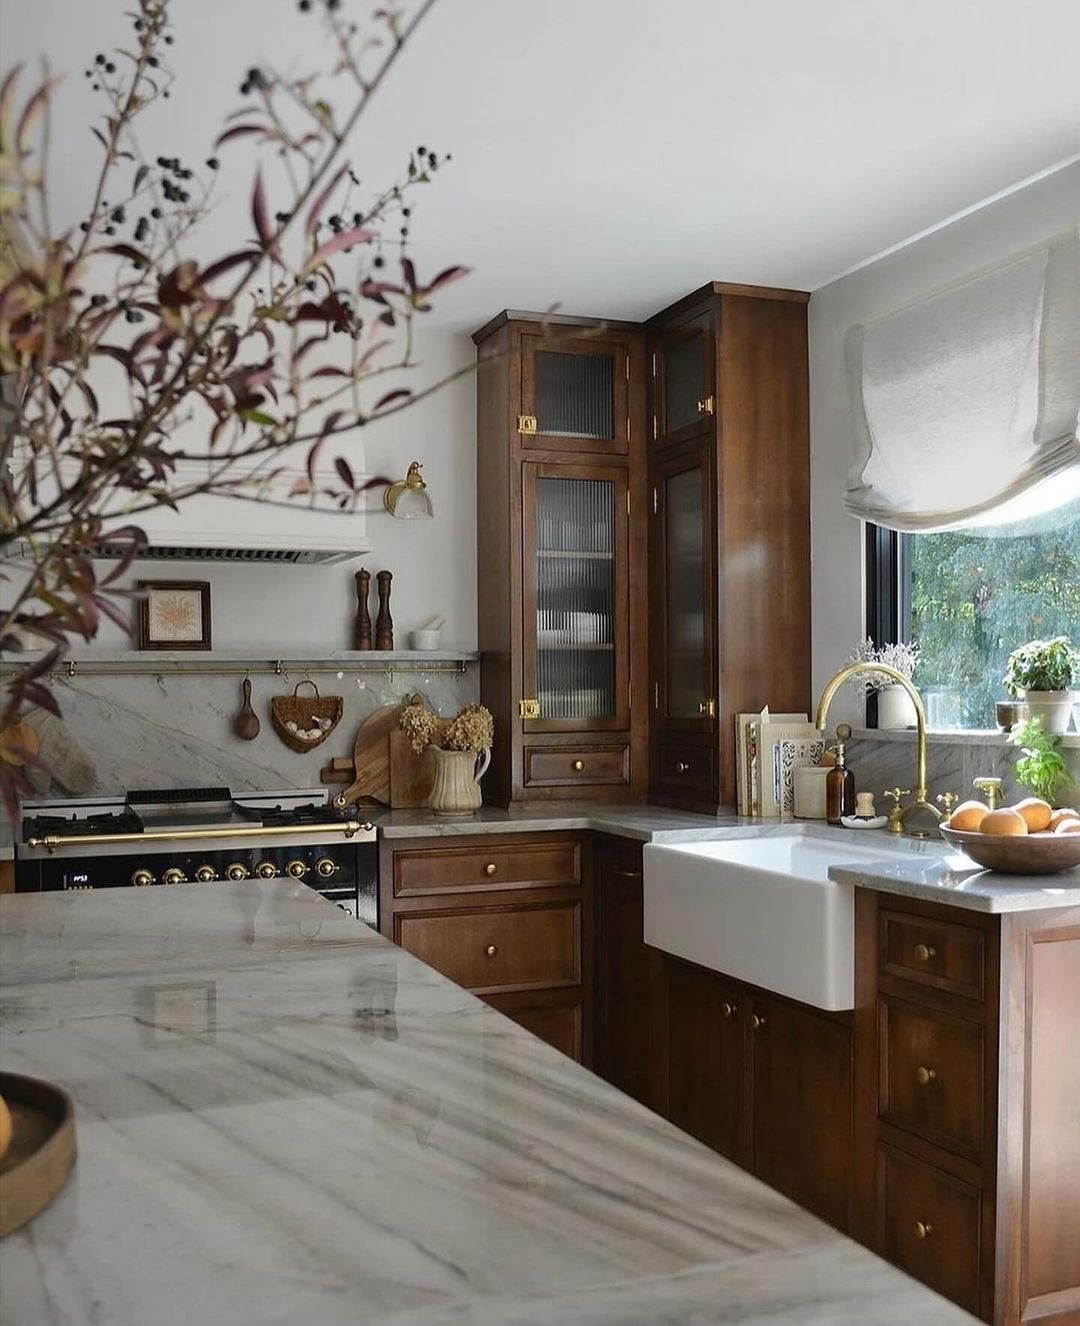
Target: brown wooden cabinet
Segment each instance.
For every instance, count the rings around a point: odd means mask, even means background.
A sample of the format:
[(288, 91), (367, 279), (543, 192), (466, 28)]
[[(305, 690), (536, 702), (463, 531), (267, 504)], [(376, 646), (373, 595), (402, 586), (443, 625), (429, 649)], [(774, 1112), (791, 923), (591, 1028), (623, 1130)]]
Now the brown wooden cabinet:
[(712, 283), (648, 321), (650, 453), (650, 797), (659, 802), (703, 811), (735, 803), (734, 714), (770, 705), (776, 710), (806, 710), (810, 702), (810, 591), (808, 381), (805, 293)]
[(647, 751), (644, 460), (644, 336), (637, 325), (505, 312), (478, 332), (478, 578), (481, 697), (495, 717), (496, 740), (483, 794), (494, 804), (565, 797), (626, 801), (642, 799), (647, 781)]

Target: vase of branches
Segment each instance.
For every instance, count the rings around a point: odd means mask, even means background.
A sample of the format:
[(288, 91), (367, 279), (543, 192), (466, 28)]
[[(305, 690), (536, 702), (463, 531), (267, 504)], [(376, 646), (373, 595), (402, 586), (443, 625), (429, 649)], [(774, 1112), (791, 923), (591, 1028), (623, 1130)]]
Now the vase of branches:
[(418, 754), (429, 749), (433, 761), (434, 779), (428, 803), (434, 814), (441, 817), (456, 818), (472, 815), (482, 804), (481, 781), (490, 763), (490, 752), (493, 741), (493, 720), (490, 711), (478, 704), (465, 705), (453, 719), (444, 719), (433, 713), (420, 699), (405, 706), (399, 724), (407, 734), (411, 748)]
[[(873, 694), (877, 699), (877, 728), (884, 730), (901, 730), (916, 727), (917, 718), (914, 702), (905, 688), (891, 681), (887, 674), (864, 674), (855, 680), (867, 699)], [(918, 663), (919, 651), (917, 644), (901, 642), (876, 645), (870, 637), (856, 647), (849, 659), (849, 663), (879, 663), (893, 668), (911, 681)]]

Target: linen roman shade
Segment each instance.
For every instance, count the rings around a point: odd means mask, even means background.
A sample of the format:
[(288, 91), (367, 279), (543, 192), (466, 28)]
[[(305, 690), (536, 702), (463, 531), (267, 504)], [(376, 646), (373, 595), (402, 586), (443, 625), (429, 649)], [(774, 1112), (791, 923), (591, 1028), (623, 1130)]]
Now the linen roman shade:
[(1052, 508), (1080, 494), (1080, 227), (868, 323), (850, 328), (845, 341), (846, 368), (855, 430), (854, 457), (845, 498), (847, 510), (859, 518), (905, 532), (927, 532), (998, 523)]

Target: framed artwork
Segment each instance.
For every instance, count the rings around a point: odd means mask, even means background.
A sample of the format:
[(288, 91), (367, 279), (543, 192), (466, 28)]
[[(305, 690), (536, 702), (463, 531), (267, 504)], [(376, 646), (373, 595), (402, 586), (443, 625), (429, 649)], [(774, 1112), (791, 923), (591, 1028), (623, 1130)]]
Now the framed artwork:
[(143, 650), (210, 650), (211, 644), (210, 582), (194, 581), (138, 581), (141, 596), (138, 602), (138, 649)]

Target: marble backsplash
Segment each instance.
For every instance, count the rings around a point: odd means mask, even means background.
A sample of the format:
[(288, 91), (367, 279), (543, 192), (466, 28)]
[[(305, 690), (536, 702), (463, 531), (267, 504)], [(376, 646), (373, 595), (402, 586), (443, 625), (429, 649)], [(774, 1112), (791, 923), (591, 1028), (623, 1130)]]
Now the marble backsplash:
[[(112, 794), (135, 788), (229, 785), (234, 792), (320, 786), (320, 770), (335, 756), (351, 756), (357, 726), (375, 709), (407, 700), (413, 693), (423, 694), (436, 712), (453, 713), (463, 704), (478, 699), (479, 673), (474, 665), (463, 675), (452, 672), (421, 672), (318, 674), (313, 678), (322, 693), (344, 696), (344, 717), (329, 738), (312, 752), (296, 753), (285, 746), (271, 726), (269, 697), (290, 692), (304, 673), (287, 676), (253, 674), (253, 706), (262, 726), (255, 741), (243, 741), (232, 731), (232, 720), (242, 703), (240, 677), (181, 674), (56, 678), (53, 683), (66, 726), (97, 766), (93, 793)], [(55, 784), (46, 795), (66, 795)]]

